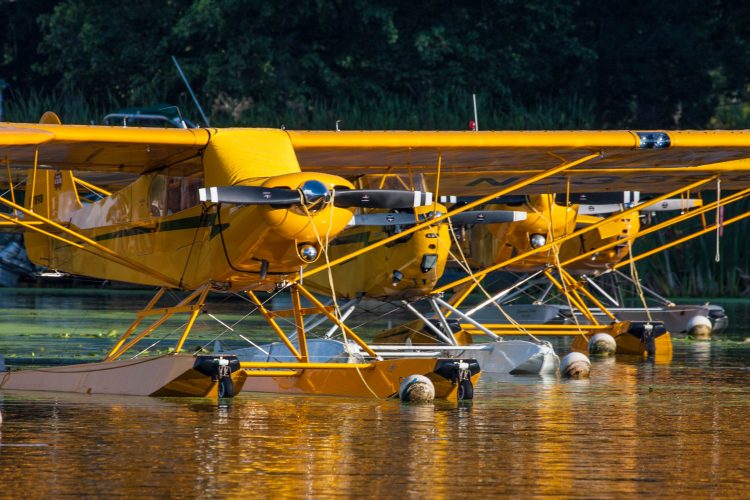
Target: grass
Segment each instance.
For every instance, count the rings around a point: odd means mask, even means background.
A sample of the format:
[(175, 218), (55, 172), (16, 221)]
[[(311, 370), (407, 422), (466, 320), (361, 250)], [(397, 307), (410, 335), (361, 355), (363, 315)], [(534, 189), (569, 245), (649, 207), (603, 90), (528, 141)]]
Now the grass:
[[(711, 296), (734, 297), (747, 296), (750, 291), (750, 254), (744, 237), (750, 230), (750, 221), (743, 220), (725, 228), (719, 240), (719, 262), (715, 261), (716, 251), (716, 231), (712, 232), (649, 258), (639, 265), (639, 273), (649, 287), (671, 296)], [(677, 226), (659, 234), (646, 237), (637, 242), (635, 253), (640, 253), (641, 249), (652, 248), (662, 243), (691, 233), (702, 228), (699, 220), (694, 222)], [(725, 219), (750, 210), (750, 200), (742, 200), (725, 210)], [(712, 225), (714, 218), (713, 214), (709, 214), (707, 222)]]
[[(366, 101), (344, 100), (331, 101), (313, 100), (294, 100), (279, 104), (238, 100), (225, 96), (217, 97), (207, 109), (213, 126), (284, 127), (290, 129), (334, 130), (338, 120), (342, 129), (354, 130), (383, 129), (434, 130), (465, 130), (473, 116), (472, 94), (468, 93), (413, 97), (395, 96), (374, 98)], [(487, 96), (477, 95), (479, 125), (482, 130), (592, 128), (594, 124), (593, 105), (575, 97), (540, 102), (529, 108), (511, 99), (500, 102), (493, 101)], [(9, 93), (4, 100), (4, 117), (5, 121), (35, 123), (45, 111), (52, 110), (59, 115), (63, 123), (84, 124), (100, 123), (104, 115), (117, 109), (129, 106), (144, 106), (154, 104), (156, 99), (150, 102), (119, 102), (111, 97), (104, 102), (93, 102), (80, 94), (43, 93), (31, 91)], [(176, 102), (184, 115), (198, 121), (199, 115), (191, 101)]]

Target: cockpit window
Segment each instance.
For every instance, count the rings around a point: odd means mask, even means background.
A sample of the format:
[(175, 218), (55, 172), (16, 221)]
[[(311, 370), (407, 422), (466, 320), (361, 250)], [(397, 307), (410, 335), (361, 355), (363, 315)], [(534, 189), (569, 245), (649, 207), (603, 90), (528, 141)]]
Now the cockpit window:
[(153, 178), (149, 191), (149, 208), (151, 216), (158, 217), (169, 215), (188, 209), (200, 203), (198, 191), (203, 185), (203, 179), (202, 174), (198, 174), (190, 176), (171, 176), (159, 174)]

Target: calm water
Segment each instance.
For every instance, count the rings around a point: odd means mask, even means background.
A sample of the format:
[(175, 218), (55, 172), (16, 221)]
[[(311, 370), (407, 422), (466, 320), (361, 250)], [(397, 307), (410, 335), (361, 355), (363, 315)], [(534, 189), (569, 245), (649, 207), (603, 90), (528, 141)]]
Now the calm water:
[[(546, 496), (617, 497), (632, 495), (750, 496), (750, 420), (750, 343), (745, 343), (748, 303), (727, 304), (732, 339), (702, 343), (677, 340), (673, 362), (664, 365), (626, 357), (594, 363), (591, 380), (577, 381), (531, 378), (482, 378), (472, 404), (440, 402), (428, 405), (403, 405), (397, 402), (318, 397), (297, 397), (243, 394), (228, 403), (195, 400), (0, 392), (0, 408), (5, 419), (0, 428), (0, 497), (57, 497), (65, 495), (194, 496), (246, 497), (257, 494), (320, 497), (331, 495), (430, 497), (503, 494)], [(60, 313), (60, 300), (50, 302), (56, 323), (37, 310), (50, 335), (68, 332), (44, 352), (90, 338), (92, 352), (112, 342), (80, 317), (89, 317), (91, 302), (106, 317), (108, 304), (133, 301), (124, 294), (103, 299), (87, 297), (61, 311), (78, 311), (78, 319)], [(0, 336), (0, 352), (24, 347), (8, 325), (22, 317), (34, 295), (4, 294), (6, 336)], [(30, 328), (32, 341), (44, 333)]]

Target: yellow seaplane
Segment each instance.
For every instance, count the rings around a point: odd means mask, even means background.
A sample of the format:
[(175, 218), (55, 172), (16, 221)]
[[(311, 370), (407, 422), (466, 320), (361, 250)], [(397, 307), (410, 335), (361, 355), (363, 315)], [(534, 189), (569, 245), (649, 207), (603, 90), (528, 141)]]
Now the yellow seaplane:
[[(587, 351), (589, 338), (603, 326), (616, 338), (617, 352), (634, 354), (655, 353), (671, 355), (670, 331), (684, 332), (693, 319), (701, 319), (708, 309), (704, 307), (677, 307), (669, 301), (669, 307), (650, 307), (644, 302), (642, 308), (623, 308), (593, 279), (614, 272), (628, 280), (643, 298), (645, 290), (637, 276), (631, 278), (617, 270), (633, 261), (625, 261), (636, 238), (716, 209), (717, 202), (705, 207), (700, 199), (681, 198), (671, 199), (663, 197), (656, 203), (641, 198), (637, 192), (580, 195), (534, 195), (499, 206), (505, 209), (526, 207), (529, 211), (526, 221), (514, 227), (480, 226), (473, 229), (467, 250), (478, 266), (491, 267), (510, 260), (512, 264), (502, 269), (526, 274), (520, 280), (480, 304), (464, 312), (473, 319), (492, 325), (507, 335), (511, 324), (523, 324), (521, 331), (533, 330), (542, 336), (546, 328), (567, 329), (551, 325), (570, 322), (570, 334), (576, 335), (573, 348), (580, 351)], [(679, 216), (661, 223), (655, 228), (640, 228), (640, 214), (680, 211)], [(542, 294), (529, 304), (511, 302), (530, 288), (544, 284)], [(564, 305), (545, 302), (552, 289), (557, 289)], [(544, 247), (548, 241), (554, 244), (545, 252), (533, 252), (535, 248)], [(739, 200), (743, 195), (734, 195), (725, 199), (724, 204)], [(605, 307), (602, 303), (606, 297), (615, 307)], [(511, 259), (516, 255), (526, 253), (528, 257), (518, 260)], [(613, 214), (607, 221), (599, 214)], [(655, 249), (647, 254), (653, 255), (662, 249)], [(584, 330), (588, 335), (579, 335)]]
[[(398, 317), (411, 316), (413, 320), (377, 334), (370, 346), (380, 355), (386, 357), (441, 355), (476, 358), (483, 373), (514, 374), (556, 374), (560, 362), (549, 342), (518, 340), (502, 340), (489, 330), (483, 330), (493, 341), (473, 345), (472, 337), (463, 333), (456, 322), (447, 320), (441, 309), (451, 306), (438, 297), (429, 295), (441, 277), (451, 253), (451, 247), (456, 232), (473, 225), (505, 223), (524, 220), (526, 212), (507, 210), (467, 211), (377, 248), (371, 252), (365, 252), (370, 244), (398, 233), (409, 227), (449, 211), (442, 202), (431, 206), (391, 212), (374, 211), (354, 216), (358, 226), (343, 233), (329, 245), (328, 258), (333, 259), (348, 255), (349, 259), (325, 272), (306, 277), (305, 282), (309, 288), (325, 294), (333, 294), (347, 302), (341, 306), (344, 318), (352, 315), (364, 300), (371, 307), (373, 301), (382, 301), (395, 306), (399, 311)], [(419, 304), (428, 304), (433, 312), (419, 310)], [(252, 353), (258, 348), (247, 348), (235, 354)], [(335, 325), (324, 337), (330, 338), (336, 330)], [(456, 197), (441, 196), (441, 201), (448, 202)]]

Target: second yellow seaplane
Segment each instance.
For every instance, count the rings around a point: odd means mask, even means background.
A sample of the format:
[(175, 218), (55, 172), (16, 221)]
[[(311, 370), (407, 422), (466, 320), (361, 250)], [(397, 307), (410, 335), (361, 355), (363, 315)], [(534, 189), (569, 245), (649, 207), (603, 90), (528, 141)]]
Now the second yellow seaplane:
[[(562, 132), (486, 132), (482, 133), (352, 132), (343, 136), (328, 132), (292, 133), (296, 149), (303, 163), (325, 170), (334, 170), (350, 179), (366, 177), (372, 182), (384, 181), (395, 176), (410, 177), (421, 175), (434, 192), (464, 193), (473, 196), (473, 200), (440, 216), (385, 239), (372, 246), (386, 245), (462, 212), (486, 206), (510, 194), (535, 195), (582, 192), (621, 193), (637, 187), (652, 196), (646, 206), (631, 205), (607, 217), (592, 218), (577, 225), (578, 210), (563, 204), (563, 228), (560, 232), (550, 231), (548, 218), (540, 231), (519, 232), (520, 243), (505, 255), (496, 254), (471, 275), (436, 288), (432, 294), (461, 290), (457, 303), (486, 275), (498, 270), (518, 268), (529, 269), (529, 264), (550, 271), (551, 262), (558, 270), (560, 258), (569, 264), (580, 256), (580, 248), (565, 243), (584, 238), (591, 247), (610, 239), (628, 241), (635, 237), (637, 229), (621, 234), (621, 220), (635, 217), (643, 209), (681, 196), (711, 189), (743, 189), (747, 184), (748, 131), (643, 131), (608, 131)], [(632, 333), (638, 344), (633, 351), (645, 352), (654, 332), (648, 324), (636, 325), (615, 321), (583, 328), (573, 325), (577, 332), (609, 331), (615, 334)], [(556, 279), (559, 285), (581, 309), (588, 311), (587, 300), (595, 307), (599, 302), (577, 289), (571, 275)], [(623, 248), (595, 256), (603, 266), (610, 260), (624, 258)], [(489, 239), (491, 244), (500, 244), (509, 240), (501, 235)], [(324, 152), (335, 143), (340, 154), (333, 156)], [(547, 325), (533, 333), (551, 332), (558, 325)], [(511, 328), (523, 334), (530, 333), (529, 329), (512, 324)], [(561, 254), (563, 246), (575, 252), (568, 256)], [(334, 263), (347, 262), (347, 257), (340, 257)], [(484, 231), (493, 226), (478, 226)], [(590, 262), (580, 268), (590, 269)]]
[[(442, 354), (453, 357), (469, 357), (477, 359), (484, 373), (509, 374), (556, 374), (559, 361), (550, 343), (532, 340), (501, 340), (489, 330), (483, 330), (493, 341), (474, 344), (470, 335), (462, 334), (456, 321), (447, 321), (441, 310), (441, 298), (429, 296), (431, 291), (442, 276), (451, 251), (454, 234), (467, 226), (523, 220), (526, 212), (497, 210), (468, 211), (451, 218), (446, 222), (429, 226), (370, 252), (357, 255), (373, 243), (449, 210), (441, 202), (429, 207), (418, 207), (408, 211), (357, 214), (354, 218), (362, 224), (342, 234), (329, 245), (328, 257), (334, 259), (349, 254), (349, 260), (331, 268), (329, 273), (319, 273), (305, 278), (305, 284), (312, 289), (347, 301), (339, 306), (343, 317), (357, 318), (360, 311), (389, 309), (384, 315), (398, 318), (403, 324), (376, 334), (370, 346), (382, 357), (422, 356)], [(340, 341), (330, 339), (337, 330), (335, 324), (319, 341), (334, 345)], [(238, 356), (257, 355), (258, 347), (249, 347), (235, 352)], [(425, 311), (422, 305), (431, 305), (431, 311)]]

